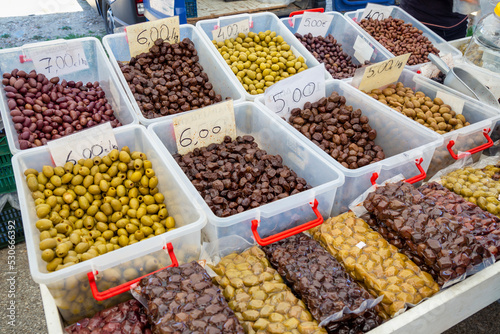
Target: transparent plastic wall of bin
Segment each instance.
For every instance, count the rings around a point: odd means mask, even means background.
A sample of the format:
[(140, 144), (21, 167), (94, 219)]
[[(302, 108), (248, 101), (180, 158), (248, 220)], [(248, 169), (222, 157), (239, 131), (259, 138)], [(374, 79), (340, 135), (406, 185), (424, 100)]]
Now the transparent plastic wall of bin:
[(98, 290), (101, 292), (171, 264), (169, 255), (162, 248), (171, 241), (177, 260), (182, 263), (198, 259), (201, 245), (201, 229), (206, 225), (206, 217), (190, 196), (184, 184), (180, 182), (173, 170), (162, 158), (163, 153), (159, 151), (144, 127), (139, 125), (132, 125), (128, 127), (119, 128), (114, 132), (119, 147), (128, 146), (131, 151), (142, 151), (152, 163), (159, 182), (158, 188), (165, 197), (165, 203), (170, 216), (175, 217), (176, 229), (102, 255), (94, 258), (54, 272), (47, 272), (46, 262), (42, 260), (39, 245), (40, 232), (35, 226), (37, 219), (35, 205), (23, 174), (28, 167), (41, 170), (44, 165), (53, 165), (48, 147), (38, 148), (16, 154), (13, 159), (13, 165), (20, 202), (31, 275), (35, 282), (46, 285), (55, 300), (62, 317), (66, 322), (71, 323), (124, 300), (129, 299), (131, 295), (124, 294), (98, 302), (92, 294), (87, 274), (98, 272), (96, 280)]
[[(225, 70), (230, 74), (234, 76), (234, 74), (212, 42), (212, 31), (217, 27), (223, 27), (243, 20), (248, 19), (250, 23), (250, 31), (256, 33), (268, 30), (282, 36), (285, 42), (298, 51), (304, 58), (309, 69), (320, 64), (314, 57), (300, 42), (283, 24), (275, 14), (267, 12), (254, 14), (241, 14), (230, 16), (221, 17), (217, 19), (202, 20), (197, 22), (196, 26), (200, 31), (205, 39), (210, 44), (210, 48), (217, 57), (218, 61), (222, 64)], [(238, 88), (242, 91), (247, 100), (252, 101), (263, 94), (252, 95), (245, 91), (241, 83), (237, 81)], [(325, 70), (325, 78), (327, 79), (329, 75)]]
[[(416, 165), (419, 165), (425, 172), (428, 168), (435, 149), (442, 144), (442, 139), (433, 131), (415, 126), (413, 121), (395, 112), (386, 106), (375, 102), (372, 98), (343, 81), (331, 80), (326, 83), (326, 96), (330, 96), (334, 91), (346, 98), (346, 104), (361, 110), (363, 115), (368, 116), (370, 126), (378, 132), (374, 143), (383, 148), (386, 158), (381, 161), (355, 169), (348, 169), (343, 166), (289, 124), (283, 124), (287, 129), (296, 135), (312, 150), (324, 157), (331, 164), (340, 169), (345, 176), (345, 184), (339, 188), (331, 214), (333, 216), (346, 212), (350, 203), (372, 185), (371, 179), (375, 172), (379, 176), (375, 182), (379, 183), (401, 173), (407, 179), (423, 174)], [(260, 98), (255, 101), (271, 115), (272, 111), (264, 107), (264, 98)], [(421, 164), (416, 162), (422, 158)]]
[[(428, 38), (436, 48), (440, 50), (440, 56), (451, 54), (453, 58), (457, 60), (462, 57), (462, 53), (457, 49), (449, 44), (442, 38), (416, 19), (399, 7), (395, 6), (386, 6), (392, 8), (391, 16), (396, 19), (401, 19), (406, 23), (410, 23), (415, 27), (422, 31), (424, 36)], [(367, 33), (364, 29), (359, 26), (358, 22), (361, 20), (364, 9), (360, 9), (355, 11), (345, 13), (346, 18), (360, 31), (370, 38), (373, 44), (380, 48), (389, 52), (389, 51)], [(422, 64), (418, 64), (416, 65), (408, 66), (409, 70), (415, 71), (419, 69)]]
[[(437, 148), (432, 159), (431, 164), (427, 173), (427, 179), (429, 179), (438, 171), (452, 164), (456, 159), (464, 156), (463, 152), (468, 152), (473, 154), (473, 159), (477, 160), (483, 151), (493, 146), (493, 142), (491, 138), (492, 132), (491, 131), (500, 118), (500, 109), (491, 107), (432, 80), (426, 78), (414, 72), (405, 69), (398, 80), (400, 82), (416, 91), (420, 91), (432, 99), (436, 97), (440, 96), (445, 104), (452, 104), (456, 102), (464, 105), (461, 112), (469, 123), (471, 124), (460, 129), (449, 132), (440, 136), (444, 139), (443, 144)], [(412, 120), (419, 128), (423, 126)]]
[[(37, 50), (42, 50), (47, 47), (67, 46), (72, 47), (79, 44), (83, 47), (89, 68), (68, 74), (59, 76), (60, 78), (69, 81), (81, 81), (84, 83), (98, 81), (105, 93), (105, 96), (112, 107), (115, 116), (123, 125), (134, 124), (138, 123), (138, 119), (117, 77), (101, 44), (97, 38), (90, 37), (70, 40), (56, 40), (31, 44), (27, 44), (21, 47), (0, 50), (0, 73), (10, 72), (15, 69), (23, 70), (28, 73), (34, 69), (34, 64), (30, 61), (20, 62), (20, 56), (26, 56), (28, 49)], [(17, 131), (15, 129), (7, 102), (6, 94), (2, 87), (0, 94), (0, 111), (4, 123), (9, 145), (10, 151), (15, 154), (21, 151), (19, 144)]]
[[(214, 91), (222, 96), (223, 101), (227, 97), (232, 98), (234, 102), (245, 101), (244, 93), (236, 87), (241, 86), (234, 75), (222, 69), (222, 66), (211, 48), (203, 38), (200, 32), (192, 25), (185, 24), (180, 26), (180, 39), (189, 38), (194, 44), (199, 56), (199, 61), (213, 86)], [(148, 125), (157, 121), (174, 117), (179, 115), (164, 116), (152, 119), (145, 118), (140, 109), (117, 62), (118, 61), (130, 61), (130, 55), (129, 48), (125, 33), (109, 34), (103, 38), (103, 44), (110, 58), (110, 62), (120, 81), (141, 124)]]
[[(337, 43), (341, 44), (343, 51), (347, 53), (352, 59), (352, 61), (356, 66), (363, 62), (356, 58), (354, 47), (357, 47), (357, 43), (364, 42), (369, 45), (373, 51), (371, 57), (367, 60), (371, 63), (375, 63), (383, 61), (393, 57), (391, 53), (384, 48), (381, 48), (373, 43), (371, 39), (368, 38), (351, 24), (343, 15), (338, 12), (333, 11), (327, 12), (323, 14), (333, 16), (332, 21), (328, 30), (324, 37), (330, 34), (337, 40)], [(303, 15), (296, 15), (292, 17), (281, 18), (280, 21), (294, 34), (296, 33), (301, 22)], [(329, 79), (333, 78), (328, 72)]]
[(254, 137), (260, 148), (266, 150), (268, 154), (279, 154), (283, 159), (283, 163), (307, 181), (314, 188), (261, 206), (238, 214), (223, 218), (216, 216), (209, 207), (184, 173), (171, 156), (177, 152), (172, 120), (167, 120), (150, 125), (148, 129), (156, 138), (158, 145), (163, 147), (164, 157), (171, 164), (176, 164), (176, 170), (180, 178), (191, 191), (193, 200), (199, 203), (208, 219), (206, 230), (209, 241), (213, 241), (229, 235), (237, 235), (252, 243), (254, 239), (252, 231), (252, 220), (260, 222), (257, 232), (260, 237), (267, 237), (304, 224), (317, 218), (311, 206), (317, 199), (319, 213), (324, 217), (328, 217), (335, 201), (337, 188), (343, 184), (345, 178), (340, 171), (330, 164), (316, 152), (308, 147), (279, 120), (263, 110), (254, 103), (246, 102), (234, 106), (234, 110), (236, 125), (236, 135), (250, 135)]

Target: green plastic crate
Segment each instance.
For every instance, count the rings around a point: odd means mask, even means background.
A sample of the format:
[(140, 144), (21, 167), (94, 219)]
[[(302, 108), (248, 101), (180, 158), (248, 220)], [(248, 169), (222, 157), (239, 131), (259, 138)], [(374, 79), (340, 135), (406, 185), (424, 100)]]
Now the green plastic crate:
[(21, 242), (25, 240), (23, 227), (22, 223), (21, 212), (13, 207), (7, 202), (4, 207), (0, 213), (0, 249), (9, 246), (9, 235), (8, 237), (9, 226), (14, 226), (14, 228), (10, 227), (10, 231), (15, 231), (15, 243)]
[(7, 138), (4, 136), (0, 138), (0, 194), (8, 193), (16, 191), (16, 187), (11, 162), (12, 155), (8, 147)]

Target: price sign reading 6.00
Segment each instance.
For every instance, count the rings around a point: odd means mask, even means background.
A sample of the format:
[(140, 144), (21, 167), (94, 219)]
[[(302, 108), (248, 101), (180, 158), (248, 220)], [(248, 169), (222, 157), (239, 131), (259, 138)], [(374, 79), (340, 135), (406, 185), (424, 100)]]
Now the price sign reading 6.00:
[(318, 100), (325, 96), (325, 92), (324, 63), (314, 67), (286, 79), (282, 80), (268, 88), (264, 94), (264, 102), (267, 107), (281, 117), (288, 118), (292, 109), (299, 107), (301, 109), (306, 102), (313, 102)]
[(48, 77), (60, 76), (89, 68), (83, 47), (80, 43), (69, 45), (56, 45), (44, 48), (36, 49), (28, 49), (27, 52), (28, 56), (33, 62), (36, 71), (45, 75)]
[(141, 53), (146, 52), (153, 46), (155, 41), (160, 38), (170, 43), (178, 43), (180, 31), (179, 20), (179, 16), (172, 16), (164, 19), (146, 22), (129, 26), (126, 29), (127, 37), (131, 56), (135, 56)]
[(197, 110), (188, 113), (177, 117), (173, 119), (173, 124), (177, 147), (179, 154), (185, 154), (192, 151), (193, 149), (207, 146), (213, 143), (221, 143), (225, 136), (230, 136), (233, 140), (236, 136), (236, 130), (234, 114), (233, 101), (228, 100)]

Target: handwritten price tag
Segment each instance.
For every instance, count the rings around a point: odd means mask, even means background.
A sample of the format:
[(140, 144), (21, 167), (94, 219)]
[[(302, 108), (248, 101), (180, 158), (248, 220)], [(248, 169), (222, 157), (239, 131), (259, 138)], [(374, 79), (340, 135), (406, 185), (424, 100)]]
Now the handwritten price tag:
[(239, 33), (244, 33), (246, 36), (249, 32), (249, 21), (250, 20), (246, 19), (214, 30), (212, 32), (213, 39), (218, 42), (222, 42), (228, 39), (239, 37), (238, 36)]
[(236, 136), (236, 128), (234, 115), (233, 100), (228, 100), (179, 116), (173, 119), (174, 130), (178, 152), (181, 155), (190, 152), (196, 148), (204, 147), (214, 143), (220, 144), (226, 135), (234, 139)]
[(373, 89), (379, 88), (397, 81), (403, 70), (409, 58), (410, 53), (406, 54), (380, 62), (370, 66), (364, 67), (364, 73), (358, 88), (359, 90), (370, 91)]
[(91, 159), (97, 156), (101, 157), (107, 155), (114, 149), (118, 149), (118, 146), (109, 121), (101, 125), (90, 128), (72, 135), (66, 136), (60, 139), (47, 142), (53, 161), (57, 166), (61, 166), (68, 162), (73, 162), (75, 165), (79, 159)]
[(361, 18), (363, 19), (367, 19), (371, 18), (375, 20), (383, 20), (388, 18), (391, 14), (393, 10), (391, 7), (387, 6), (379, 5), (371, 3), (368, 3), (363, 12)]
[(174, 16), (159, 20), (150, 21), (129, 26), (126, 27), (126, 32), (131, 56), (135, 56), (141, 53), (146, 52), (153, 46), (155, 41), (160, 38), (173, 44), (179, 42), (180, 29), (178, 16)]
[(305, 12), (302, 17), (301, 21), (297, 30), (297, 33), (304, 35), (310, 33), (314, 36), (325, 36), (327, 33), (332, 21), (333, 17), (332, 15), (328, 15), (320, 13), (310, 12)]
[(70, 44), (59, 44), (54, 46), (39, 48), (41, 49), (27, 49), (27, 56), (32, 59), (36, 71), (45, 75), (50, 78), (56, 76), (64, 75), (89, 68), (86, 56), (83, 47), (80, 43)]
[(326, 95), (325, 90), (324, 63), (317, 66), (306, 70), (289, 78), (282, 80), (266, 89), (264, 96), (266, 106), (278, 115), (288, 120), (291, 110), (295, 108), (302, 108), (305, 103), (317, 101)]

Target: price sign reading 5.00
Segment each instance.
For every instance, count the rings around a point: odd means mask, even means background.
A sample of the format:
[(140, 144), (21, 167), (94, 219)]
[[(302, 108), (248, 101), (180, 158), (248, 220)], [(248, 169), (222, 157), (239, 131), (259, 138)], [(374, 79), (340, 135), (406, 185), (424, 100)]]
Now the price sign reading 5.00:
[(244, 33), (246, 36), (249, 32), (249, 19), (244, 20), (221, 27), (212, 31), (212, 36), (214, 40), (218, 42), (222, 42), (228, 39), (237, 38), (239, 33)]
[(370, 66), (367, 66), (359, 70), (364, 70), (364, 73), (358, 88), (359, 90), (370, 91), (373, 89), (379, 88), (397, 81), (403, 70), (409, 58), (410, 53), (406, 54), (380, 62)]
[(52, 46), (35, 50), (36, 49), (28, 49), (27, 52), (28, 56), (33, 62), (36, 71), (45, 75), (50, 78), (51, 77), (63, 75), (71, 73), (89, 68), (85, 53), (81, 44), (79, 42), (71, 45), (65, 44)]
[(164, 19), (146, 22), (125, 27), (131, 56), (135, 56), (141, 53), (146, 52), (153, 46), (155, 41), (160, 38), (170, 43), (178, 43), (180, 34), (179, 17), (177, 16), (173, 16)]
[(61, 166), (68, 162), (73, 162), (75, 165), (79, 159), (91, 159), (98, 156), (102, 157), (108, 154), (114, 149), (118, 149), (118, 145), (109, 122), (99, 125), (77, 133), (57, 140), (49, 141), (48, 146), (53, 160), (55, 164)]
[(302, 17), (301, 21), (297, 30), (297, 33), (304, 35), (310, 33), (314, 36), (325, 36), (327, 33), (332, 21), (333, 17), (332, 15), (328, 15), (320, 13), (310, 12), (305, 12)]
[(225, 136), (230, 136), (233, 140), (236, 136), (236, 130), (234, 114), (233, 101), (229, 100), (197, 110), (188, 113), (177, 117), (173, 119), (173, 124), (177, 147), (179, 154), (185, 154), (192, 151), (193, 149), (207, 146), (213, 143), (221, 143)]
[(268, 88), (264, 94), (264, 102), (266, 106), (278, 115), (288, 120), (291, 110), (295, 108), (302, 108), (306, 102), (313, 102), (325, 97), (325, 72), (324, 63), (314, 67), (286, 79), (282, 80)]

